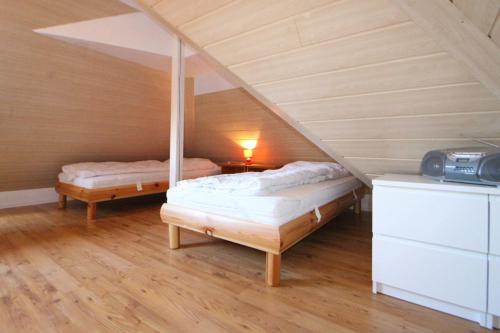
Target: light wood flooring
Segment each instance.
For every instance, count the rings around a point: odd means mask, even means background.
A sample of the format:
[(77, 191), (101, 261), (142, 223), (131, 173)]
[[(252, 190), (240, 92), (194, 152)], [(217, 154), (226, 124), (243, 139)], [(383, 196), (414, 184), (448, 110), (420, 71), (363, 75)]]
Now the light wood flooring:
[(24, 332), (310, 332), (489, 332), (474, 323), (381, 295), (371, 294), (371, 223), (368, 215), (358, 218), (348, 212), (289, 250), (283, 255), (281, 288), (264, 287), (264, 253), (241, 246), (191, 233), (181, 232), (183, 247), (174, 251), (168, 250), (167, 227), (159, 221), (159, 209), (163, 200), (161, 196), (145, 199), (141, 198), (101, 204), (98, 211), (99, 219), (90, 225), (85, 222), (85, 206), (72, 200), (65, 211), (58, 210), (55, 204), (0, 210), (0, 333)]

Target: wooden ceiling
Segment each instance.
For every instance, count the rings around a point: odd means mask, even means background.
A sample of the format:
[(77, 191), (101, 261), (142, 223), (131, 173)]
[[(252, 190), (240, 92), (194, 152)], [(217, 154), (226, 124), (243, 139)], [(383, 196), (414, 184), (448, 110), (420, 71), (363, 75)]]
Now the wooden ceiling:
[[(500, 50), (487, 36), (498, 36), (498, 0), (486, 1), (453, 0), (456, 6), (445, 0), (309, 0), (209, 0), (141, 0), (143, 7), (164, 24), (205, 52), (210, 59), (234, 75), (246, 89), (365, 182), (383, 173), (418, 173), (421, 156), (430, 149), (479, 145), (470, 139), (480, 137), (500, 144), (500, 82), (497, 71), (500, 67)], [(477, 9), (473, 4), (488, 3), (496, 9)], [(435, 8), (428, 22), (423, 12)], [(490, 15), (487, 24), (480, 19), (485, 11)], [(454, 43), (455, 38), (464, 38), (463, 43)]]
[(494, 41), (495, 45), (500, 46), (500, 0), (452, 0), (452, 2), (477, 28)]

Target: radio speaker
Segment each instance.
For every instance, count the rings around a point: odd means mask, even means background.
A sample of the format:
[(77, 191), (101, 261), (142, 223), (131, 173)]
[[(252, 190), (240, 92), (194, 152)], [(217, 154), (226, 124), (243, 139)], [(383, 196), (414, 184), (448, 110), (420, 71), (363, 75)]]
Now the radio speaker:
[(500, 183), (500, 153), (494, 154), (484, 157), (479, 167), (478, 176), (482, 181), (496, 183), (496, 184)]
[(421, 163), (421, 171), (424, 175), (432, 177), (444, 177), (446, 155), (438, 151), (429, 151), (424, 157)]

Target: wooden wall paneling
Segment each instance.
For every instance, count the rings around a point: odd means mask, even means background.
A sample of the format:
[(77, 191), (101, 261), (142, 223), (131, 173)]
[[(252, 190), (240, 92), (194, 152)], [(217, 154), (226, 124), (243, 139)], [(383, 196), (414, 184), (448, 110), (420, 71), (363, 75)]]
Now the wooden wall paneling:
[[(449, 148), (472, 147), (483, 147), (485, 146), (470, 139), (391, 139), (354, 139), (350, 140), (335, 140), (325, 142), (345, 157), (389, 158), (396, 159), (421, 159), (428, 150)], [(488, 138), (487, 141), (500, 145), (500, 138), (494, 139)]]
[(158, 3), (162, 1), (160, 0), (144, 0), (145, 3), (149, 6), (154, 6), (158, 4)]
[(263, 105), (242, 89), (234, 89), (225, 91), (196, 96), (196, 120), (195, 151), (196, 155), (207, 157), (219, 161), (243, 161), (243, 149), (237, 141), (245, 139), (258, 139), (258, 143), (254, 153), (254, 161), (258, 163), (272, 163), (281, 164), (296, 160), (332, 160), (326, 154), (271, 112)]
[[(256, 84), (271, 81), (341, 69), (410, 57), (435, 53), (441, 50), (434, 41), (412, 22), (404, 22), (404, 23), (365, 32), (348, 37), (336, 39), (291, 51), (229, 67), (233, 72), (250, 84)], [(220, 52), (220, 60), (227, 65), (232, 64), (225, 60), (225, 56), (230, 58), (233, 62), (240, 61), (238, 54)], [(215, 56), (219, 56), (219, 50), (210, 48), (206, 50)], [(219, 45), (227, 50), (232, 41)], [(293, 65), (294, 71), (289, 70)]]
[(273, 82), (254, 86), (255, 89), (277, 104), (294, 101), (377, 92), (400, 89), (404, 89), (458, 83), (471, 82), (475, 80), (460, 64), (445, 53), (441, 53), (430, 56), (426, 56), (359, 67), (351, 69), (329, 72), (292, 79)]
[(194, 138), (196, 129), (195, 128), (195, 124), (196, 114), (195, 105), (194, 82), (194, 78), (186, 78), (185, 82), (186, 80), (184, 91), (185, 96), (184, 101), (184, 108), (185, 106), (184, 115), (184, 155), (187, 157), (195, 157), (193, 155), (195, 142)]
[(349, 161), (362, 172), (366, 174), (374, 174), (381, 175), (386, 173), (407, 174), (415, 174), (419, 173), (420, 165), (420, 160), (390, 159), (370, 159), (366, 158), (360, 159), (356, 159), (348, 158)]
[[(16, 2), (15, 6), (5, 3), (2, 7), (2, 18), (13, 18), (12, 14), (20, 18), (17, 22), (22, 26), (29, 24), (39, 27), (44, 27), (52, 25), (58, 25), (104, 17), (129, 13), (135, 10), (120, 1), (115, 0), (103, 2), (102, 0), (72, 1), (66, 0), (59, 1), (57, 6), (49, 6), (49, 4), (40, 1), (26, 0), (28, 1)], [(12, 23), (2, 25), (2, 28), (8, 30), (12, 27)], [(50, 9), (50, 14), (44, 15), (40, 14)], [(18, 14), (22, 12), (22, 17)]]
[(281, 104), (281, 108), (291, 116), (300, 121), (318, 120), (351, 119), (370, 117), (417, 115), (491, 111), (500, 111), (500, 100), (478, 82), (463, 84), (451, 85), (396, 91), (364, 94), (344, 97), (336, 97), (296, 103)]
[(309, 122), (304, 123), (305, 127), (320, 136), (323, 140), (336, 139), (381, 139), (388, 138), (392, 139), (443, 138), (449, 138), (498, 137), (500, 125), (500, 111), (489, 112), (466, 114), (448, 114), (428, 116), (408, 117), (378, 118), (368, 118), (353, 120)]
[(452, 2), (463, 12), (466, 17), (472, 21), (483, 33), (487, 35), (489, 34), (494, 23), (500, 10), (500, 1), (496, 0), (453, 0)]
[[(60, 168), (64, 164), (87, 161), (158, 159), (168, 159), (170, 82), (167, 74), (80, 47), (35, 34), (32, 29), (130, 12), (131, 8), (117, 1), (105, 1), (91, 0), (83, 2), (62, 0), (49, 6), (44, 2), (28, 0), (26, 1), (5, 3), (0, 12), (0, 43), (5, 46), (0, 54), (0, 71), (2, 75), (0, 82), (0, 154), (2, 158), (0, 165), (0, 191), (5, 191), (53, 186)], [(191, 109), (194, 102), (191, 96)]]

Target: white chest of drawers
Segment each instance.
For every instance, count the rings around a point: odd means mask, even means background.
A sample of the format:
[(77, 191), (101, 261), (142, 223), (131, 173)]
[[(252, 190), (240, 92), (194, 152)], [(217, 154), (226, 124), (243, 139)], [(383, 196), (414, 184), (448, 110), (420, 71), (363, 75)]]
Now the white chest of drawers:
[(373, 203), (373, 291), (393, 296), (415, 303), (475, 321), (486, 327), (500, 326), (500, 188), (452, 183), (440, 183), (420, 176), (402, 175), (386, 175), (374, 180)]

